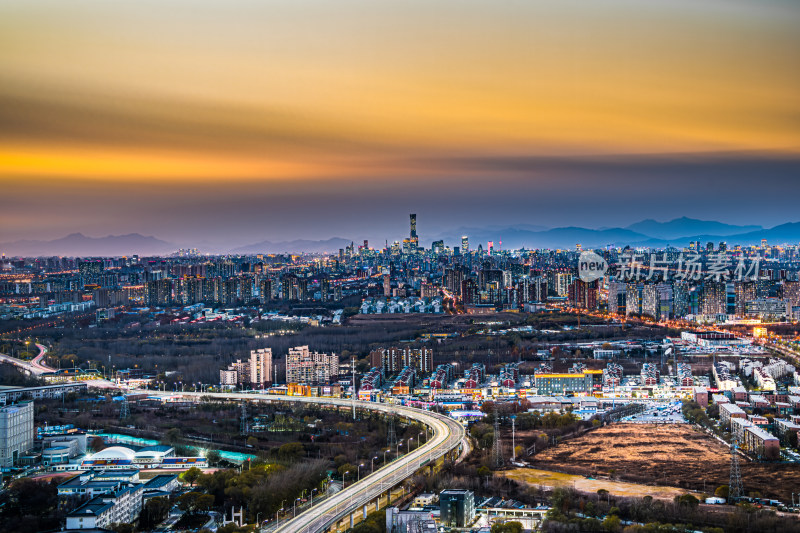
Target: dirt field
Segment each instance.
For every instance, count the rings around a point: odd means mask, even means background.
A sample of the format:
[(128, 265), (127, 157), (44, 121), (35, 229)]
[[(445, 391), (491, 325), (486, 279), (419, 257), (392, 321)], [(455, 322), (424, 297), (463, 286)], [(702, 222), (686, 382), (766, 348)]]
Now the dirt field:
[(649, 496), (659, 499), (671, 500), (677, 495), (684, 495), (688, 490), (674, 487), (658, 486), (651, 486), (634, 483), (604, 479), (592, 479), (577, 475), (527, 468), (518, 468), (504, 472), (504, 475), (516, 481), (536, 485), (540, 485), (548, 488), (559, 487), (572, 487), (583, 492), (594, 493), (601, 489), (606, 489), (611, 495), (626, 497), (640, 497)]
[[(615, 424), (604, 427), (545, 451), (528, 460), (535, 468), (587, 475), (593, 477), (609, 477), (640, 483), (649, 483), (702, 491), (712, 493), (717, 486), (729, 483), (730, 457), (728, 448), (715, 439), (688, 425)], [(791, 493), (800, 487), (800, 465), (756, 463), (740, 458), (744, 492), (759, 491), (764, 496), (791, 502)]]

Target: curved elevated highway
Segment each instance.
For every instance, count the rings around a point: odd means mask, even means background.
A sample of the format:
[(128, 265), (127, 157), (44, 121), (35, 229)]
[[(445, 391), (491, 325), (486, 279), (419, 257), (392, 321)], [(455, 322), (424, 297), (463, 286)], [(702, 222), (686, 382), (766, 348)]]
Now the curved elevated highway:
[(0, 354), (0, 361), (1, 361), (13, 364), (32, 375), (38, 376), (44, 373), (53, 371), (54, 369), (45, 366), (42, 361), (48, 350), (46, 347), (40, 344), (36, 344), (39, 350), (39, 354), (30, 361), (27, 361), (12, 357), (5, 354)]
[[(413, 408), (381, 403), (359, 401), (355, 404), (359, 408), (394, 414), (422, 423), (433, 430), (433, 435), (426, 444), (406, 454), (302, 513), (277, 527), (276, 533), (313, 533), (331, 530), (344, 519), (351, 518), (357, 511), (366, 514), (369, 505), (374, 505), (373, 509), (377, 508), (380, 500), (391, 489), (423, 467), (431, 466), (449, 453), (457, 454), (467, 439), (463, 426), (449, 417), (436, 413)], [(240, 400), (312, 403), (351, 408), (353, 401), (348, 399), (305, 397), (241, 393), (180, 393), (185, 396)], [(174, 393), (154, 393), (165, 395), (174, 395)]]

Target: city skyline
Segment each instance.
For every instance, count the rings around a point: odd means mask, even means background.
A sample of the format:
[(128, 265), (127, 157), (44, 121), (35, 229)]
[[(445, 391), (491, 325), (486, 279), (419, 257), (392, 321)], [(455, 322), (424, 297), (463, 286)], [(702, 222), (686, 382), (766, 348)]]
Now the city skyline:
[(681, 216), (770, 227), (793, 220), (800, 176), (800, 77), (797, 72), (800, 7), (790, 2), (639, 2), (466, 4), (278, 3), (109, 4), (90, 0), (66, 6), (57, 2), (8, 2), (1, 5), (0, 164), (0, 243), (23, 239), (55, 239), (76, 231), (95, 236), (136, 232), (174, 242), (245, 245), (256, 241), (359, 236), (376, 242), (405, 235), (405, 214), (419, 213), (422, 237), (460, 226), (523, 224), (596, 227), (624, 226), (645, 218), (666, 220)]

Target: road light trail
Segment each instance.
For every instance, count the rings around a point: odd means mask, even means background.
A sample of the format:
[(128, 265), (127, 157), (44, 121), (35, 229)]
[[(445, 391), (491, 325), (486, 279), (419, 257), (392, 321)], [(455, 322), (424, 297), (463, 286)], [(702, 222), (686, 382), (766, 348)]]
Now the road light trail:
[[(275, 533), (295, 533), (302, 532), (315, 533), (323, 530), (378, 499), (386, 492), (414, 474), (422, 466), (431, 464), (453, 450), (459, 450), (466, 434), (462, 425), (449, 417), (433, 412), (389, 404), (369, 402), (358, 402), (359, 407), (381, 412), (399, 414), (429, 426), (433, 431), (433, 435), (425, 444), (379, 469), (339, 492), (282, 524), (276, 529)], [(184, 396), (219, 398), (239, 400), (312, 403), (349, 407), (353, 404), (349, 399), (302, 397), (262, 394), (230, 393), (179, 393)], [(174, 393), (156, 392), (152, 395), (174, 395)]]

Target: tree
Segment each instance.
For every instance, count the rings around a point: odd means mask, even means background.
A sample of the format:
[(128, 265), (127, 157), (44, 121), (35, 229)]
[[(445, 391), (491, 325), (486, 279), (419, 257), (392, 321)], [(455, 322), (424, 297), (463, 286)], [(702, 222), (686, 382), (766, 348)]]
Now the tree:
[(189, 483), (193, 487), (195, 483), (199, 478), (202, 472), (199, 468), (195, 467), (190, 467), (183, 475), (183, 480)]
[(214, 502), (214, 497), (209, 494), (203, 494), (196, 499), (195, 506), (196, 510), (200, 512), (206, 512), (212, 509)]
[(346, 463), (340, 466), (339, 466), (337, 470), (340, 476), (344, 476), (346, 471), (350, 473), (351, 477), (355, 477), (357, 467), (349, 463)]
[(714, 493), (716, 495), (715, 496), (727, 499), (729, 496), (729, 486), (727, 485), (718, 486)]
[(96, 436), (91, 438), (89, 446), (95, 453), (100, 451), (106, 448), (106, 444), (101, 437)]
[(211, 450), (206, 454), (206, 458), (210, 466), (215, 466), (219, 464), (221, 460), (221, 455), (219, 451), (215, 450)]
[(204, 494), (194, 491), (181, 495), (178, 499), (178, 508), (189, 514), (198, 514), (210, 510), (214, 503), (214, 497), (209, 494)]
[(620, 532), (622, 529), (622, 525), (621, 520), (618, 516), (614, 515), (609, 515), (602, 521), (602, 526), (604, 530), (614, 533)]
[(143, 530), (149, 530), (153, 529), (164, 520), (167, 516), (171, 507), (170, 501), (165, 497), (155, 497), (147, 500), (143, 507), (140, 517), (139, 527)]
[(251, 436), (247, 438), (246, 443), (249, 447), (253, 447), (257, 446), (258, 442), (257, 438), (253, 436)]
[(292, 443), (287, 443), (280, 446), (277, 451), (277, 456), (281, 459), (289, 461), (293, 461), (301, 457), (305, 452), (302, 444), (298, 442), (290, 442)]
[(177, 428), (171, 428), (166, 432), (165, 437), (165, 442), (170, 445), (174, 445), (180, 442), (182, 436), (181, 434), (181, 430)]
[(134, 526), (129, 523), (114, 523), (110, 525), (110, 529), (116, 533), (134, 533)]
[(696, 509), (699, 505), (699, 500), (694, 496), (690, 494), (686, 494), (679, 496), (675, 496), (674, 500), (677, 504), (681, 506), (685, 506), (691, 509)]
[(522, 533), (523, 529), (522, 523), (517, 521), (511, 521), (507, 522), (501, 523), (496, 523), (492, 525), (491, 529), (491, 533)]

